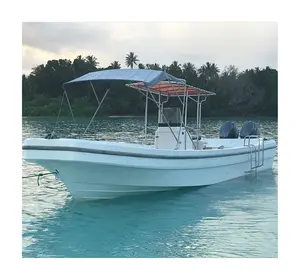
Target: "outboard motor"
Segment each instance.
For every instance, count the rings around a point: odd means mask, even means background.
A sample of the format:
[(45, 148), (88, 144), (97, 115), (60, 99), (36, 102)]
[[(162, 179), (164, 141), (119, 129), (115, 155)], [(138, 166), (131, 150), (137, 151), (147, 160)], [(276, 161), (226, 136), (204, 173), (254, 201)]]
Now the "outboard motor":
[(260, 132), (258, 124), (252, 121), (248, 121), (244, 123), (240, 133), (240, 137), (243, 138), (245, 138), (247, 136), (252, 136), (250, 135), (259, 136), (260, 134)]
[(221, 126), (220, 131), (219, 137), (222, 138), (233, 139), (238, 138), (239, 134), (239, 131), (237, 127), (234, 122), (228, 121), (227, 121)]

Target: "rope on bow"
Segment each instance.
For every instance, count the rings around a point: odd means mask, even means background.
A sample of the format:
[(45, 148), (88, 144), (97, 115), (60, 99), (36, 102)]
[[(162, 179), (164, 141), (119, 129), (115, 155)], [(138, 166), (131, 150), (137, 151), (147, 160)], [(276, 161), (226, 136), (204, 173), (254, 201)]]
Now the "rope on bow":
[(56, 169), (54, 172), (43, 173), (28, 175), (30, 176), (23, 176), (22, 179), (28, 178), (37, 177), (37, 183), (39, 187), (39, 183), (40, 177), (42, 177), (48, 175), (57, 175), (59, 173)]

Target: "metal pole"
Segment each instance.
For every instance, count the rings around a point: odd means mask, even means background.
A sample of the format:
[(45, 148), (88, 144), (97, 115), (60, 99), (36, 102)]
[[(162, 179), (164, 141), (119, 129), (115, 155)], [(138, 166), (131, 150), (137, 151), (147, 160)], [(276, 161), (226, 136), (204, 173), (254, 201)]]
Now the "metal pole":
[(159, 95), (159, 106), (158, 119), (158, 123), (162, 122), (161, 121), (161, 92)]
[(199, 129), (199, 133), (201, 129), (201, 121), (202, 107), (202, 103), (204, 100), (200, 102), (199, 107), (199, 123), (198, 125)]
[(50, 139), (53, 137), (55, 129), (56, 129), (60, 115), (63, 103), (64, 97), (65, 95), (63, 91), (61, 103), (58, 115), (56, 121), (56, 122), (50, 137), (52, 137)]
[(177, 150), (178, 148), (181, 143), (180, 138), (181, 140), (181, 133), (183, 122), (184, 113), (185, 105), (185, 94), (183, 97), (182, 107), (182, 111), (180, 123), (180, 127), (178, 133), (178, 140), (176, 148)]
[(205, 95), (205, 99), (200, 102), (199, 109), (199, 133), (201, 130), (201, 121), (202, 115), (201, 117), (202, 113), (202, 103), (206, 101), (207, 99), (207, 95)]
[(95, 96), (97, 100), (99, 106), (100, 103), (97, 95), (93, 85), (91, 81), (90, 80), (90, 84), (93, 90)]
[(75, 125), (76, 125), (76, 123), (74, 115), (69, 101), (66, 90), (64, 90), (64, 93), (66, 97), (70, 111)]
[[(169, 96), (167, 96), (167, 99), (161, 103), (161, 120), (163, 120), (164, 119), (167, 123), (169, 128), (173, 135), (176, 140), (177, 144), (179, 143), (179, 139), (176, 136), (168, 122), (162, 111), (164, 104), (165, 103), (167, 103), (169, 99)], [(150, 90), (150, 95), (152, 96), (152, 100), (149, 96), (148, 99), (153, 101), (153, 103), (154, 101), (156, 105), (159, 109), (159, 104), (154, 97), (151, 92)], [(147, 99), (147, 95), (142, 92), (139, 89), (139, 92), (145, 96)]]
[(110, 89), (107, 89), (107, 90), (101, 101), (102, 102), (99, 102), (98, 106), (94, 114), (85, 130), (83, 134), (84, 137), (84, 135), (87, 131), (96, 115), (102, 104), (108, 93)]
[(147, 137), (147, 121), (148, 105), (148, 92), (147, 90), (146, 96), (145, 111), (145, 143), (146, 145)]
[(185, 102), (185, 151), (186, 149), (186, 143), (187, 127), (187, 117), (188, 103), (188, 99), (187, 88), (185, 84), (185, 99), (186, 97)]
[(197, 137), (197, 149), (199, 149), (199, 106), (200, 96), (198, 93), (197, 106), (197, 122), (196, 126), (197, 134), (196, 133)]

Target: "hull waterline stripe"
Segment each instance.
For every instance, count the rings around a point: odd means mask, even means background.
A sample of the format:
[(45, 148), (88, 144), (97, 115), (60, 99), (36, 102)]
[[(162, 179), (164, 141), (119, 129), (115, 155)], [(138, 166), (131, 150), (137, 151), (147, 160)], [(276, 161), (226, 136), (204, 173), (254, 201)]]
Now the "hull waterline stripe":
[[(249, 150), (238, 153), (231, 153), (219, 155), (199, 155), (195, 156), (193, 155), (189, 156), (167, 155), (155, 155), (135, 153), (116, 151), (111, 151), (94, 149), (75, 147), (66, 147), (58, 146), (54, 147), (44, 146), (23, 146), (23, 150), (27, 150), (46, 151), (76, 152), (96, 154), (100, 154), (118, 156), (134, 157), (143, 158), (167, 159), (190, 159), (211, 158), (224, 157), (233, 156), (237, 156), (246, 154), (250, 154)], [(276, 149), (276, 146), (272, 146), (264, 149), (264, 151), (272, 149)]]

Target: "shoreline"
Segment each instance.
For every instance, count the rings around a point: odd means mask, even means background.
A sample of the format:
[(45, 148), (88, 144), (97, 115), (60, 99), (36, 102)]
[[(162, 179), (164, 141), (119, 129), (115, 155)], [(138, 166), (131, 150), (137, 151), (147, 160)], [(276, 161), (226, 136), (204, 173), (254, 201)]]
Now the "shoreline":
[[(235, 120), (242, 119), (274, 119), (278, 120), (278, 116), (271, 116), (257, 115), (241, 116), (237, 116), (231, 115), (233, 116), (210, 116), (202, 117), (201, 119), (211, 120), (220, 119), (237, 119)], [(97, 119), (135, 119), (144, 118), (144, 115), (137, 116), (135, 115), (124, 115), (116, 116), (118, 115), (114, 115), (110, 116), (99, 116), (94, 118)], [(24, 115), (26, 116), (22, 116), (22, 119), (30, 118), (34, 119), (45, 118), (51, 118), (55, 119), (58, 117), (53, 115), (38, 116), (34, 115), (32, 116)], [(87, 116), (75, 116), (75, 119), (88, 119), (91, 117)], [(60, 116), (60, 119), (72, 119), (72, 117), (70, 116)], [(151, 118), (157, 118), (157, 115), (148, 115), (148, 119)], [(196, 119), (196, 116), (191, 116), (187, 118), (190, 119)]]

